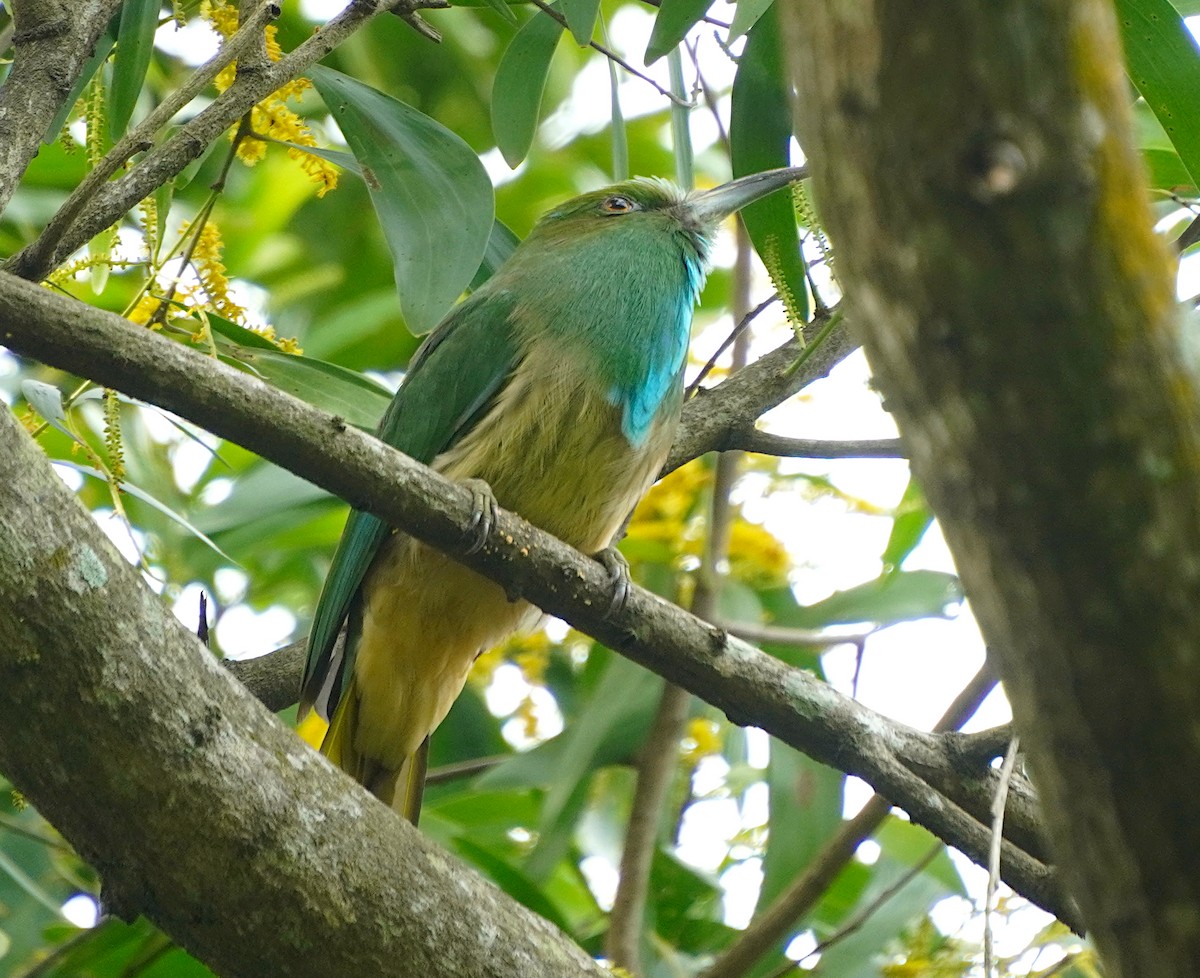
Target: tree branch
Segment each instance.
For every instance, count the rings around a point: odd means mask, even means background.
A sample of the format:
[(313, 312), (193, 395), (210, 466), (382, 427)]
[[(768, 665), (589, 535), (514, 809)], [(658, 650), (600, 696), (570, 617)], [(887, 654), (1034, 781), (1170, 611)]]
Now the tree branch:
[[(345, 9), (278, 62), (269, 62), (260, 71), (240, 73), (235, 83), (158, 147), (151, 150), (121, 178), (104, 184), (85, 203), (67, 227), (56, 227), (54, 238), (40, 239), (11, 258), (4, 266), (8, 271), (28, 279), (39, 279), (101, 230), (112, 225), (139, 202), (197, 158), (252, 107), (326, 55), (380, 13), (391, 7), (390, 0), (353, 0)], [(410, 0), (403, 8), (413, 10), (430, 6), (445, 6), (445, 0)]]
[(565, 974), (603, 978), (607, 973), (561, 933), (442, 851), (300, 742), (234, 681), (118, 554), (9, 411), (0, 412), (0, 589), (7, 612), (0, 617), (0, 766), (102, 876), (109, 907), (127, 918), (142, 913), (227, 978), (283, 974), (304, 978), (348, 974), (559, 978)]
[[(366, 434), (243, 373), (113, 315), (0, 272), (0, 341), (19, 353), (74, 372), (177, 413), (215, 433), (285, 467), (445, 552), (644, 666), (706, 699), (739, 723), (753, 723), (819, 761), (865, 779), (931, 831), (979, 861), (987, 856), (986, 806), (977, 818), (930, 788), (912, 771), (941, 769), (947, 780), (955, 780), (953, 759), (938, 739), (886, 718), (845, 697), (807, 673), (792, 668), (636, 586), (622, 611), (607, 615), (611, 586), (607, 569), (512, 514), (502, 513), (486, 544), (472, 555), (464, 552), (473, 540), (470, 493)], [(1025, 853), (1006, 843), (1005, 879), (1014, 889), (1053, 912), (1068, 913), (1052, 871)]]
[(739, 428), (731, 428), (716, 449), (724, 451), (737, 450), (767, 455), (821, 459), (875, 458), (906, 458), (904, 447), (901, 439), (850, 440), (806, 439), (786, 437), (762, 431), (748, 423)]
[(12, 5), (15, 31), (13, 37), (15, 51), (11, 70), (0, 91), (0, 214), (4, 211), (20, 180), (93, 50), (100, 35), (120, 4), (119, 0), (23, 0)]
[(805, 326), (804, 337), (808, 347), (793, 339), (734, 374), (714, 389), (700, 391), (684, 405), (680, 433), (663, 470), (664, 474), (709, 451), (722, 450), (730, 441), (731, 433), (744, 430), (748, 424), (816, 380), (824, 376), (859, 346), (840, 321), (818, 343), (818, 338), (830, 323), (828, 317), (820, 317)]

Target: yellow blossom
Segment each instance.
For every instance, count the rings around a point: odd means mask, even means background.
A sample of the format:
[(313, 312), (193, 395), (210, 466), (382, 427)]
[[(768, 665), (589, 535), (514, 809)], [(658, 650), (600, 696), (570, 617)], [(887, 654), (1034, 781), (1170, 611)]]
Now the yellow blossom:
[(787, 550), (778, 539), (761, 525), (738, 519), (731, 528), (728, 555), (731, 577), (754, 587), (765, 587), (784, 583), (791, 563)]
[(722, 748), (723, 738), (720, 726), (713, 720), (703, 717), (694, 717), (688, 721), (681, 744), (684, 765), (689, 768), (693, 768), (705, 757), (717, 754)]
[[(237, 157), (250, 167), (265, 157), (266, 143), (255, 135), (302, 146), (317, 147), (317, 142), (308, 126), (286, 103), (289, 99), (299, 99), (311, 86), (309, 79), (301, 77), (290, 81), (252, 108), (250, 119), (251, 134), (242, 138), (237, 147)], [(318, 186), (317, 195), (321, 197), (337, 186), (338, 170), (333, 164), (295, 147), (288, 147), (288, 154)], [(236, 8), (224, 0), (205, 0), (201, 5), (201, 15), (225, 38), (231, 37), (238, 27), (238, 13)], [(264, 34), (265, 55), (272, 61), (278, 61), (283, 57), (275, 25), (267, 25)], [(216, 76), (214, 83), (218, 91), (224, 91), (234, 83), (237, 71), (235, 62), (227, 66)]]

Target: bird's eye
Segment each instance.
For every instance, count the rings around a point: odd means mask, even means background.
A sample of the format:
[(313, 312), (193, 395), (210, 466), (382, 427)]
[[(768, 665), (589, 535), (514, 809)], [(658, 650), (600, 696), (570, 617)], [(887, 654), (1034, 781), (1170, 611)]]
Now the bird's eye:
[(621, 195), (611, 195), (603, 200), (600, 205), (600, 208), (603, 213), (612, 215), (625, 214), (637, 209), (635, 202), (628, 197)]

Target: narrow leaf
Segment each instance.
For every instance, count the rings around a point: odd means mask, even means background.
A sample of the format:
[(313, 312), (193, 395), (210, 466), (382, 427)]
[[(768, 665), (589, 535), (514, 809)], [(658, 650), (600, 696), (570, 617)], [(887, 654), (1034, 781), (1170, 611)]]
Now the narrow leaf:
[(619, 96), (620, 80), (616, 64), (610, 59), (606, 59), (610, 83), (610, 96), (612, 161), (612, 174), (614, 181), (620, 182), (628, 179), (630, 175), (629, 160), (628, 138)]
[[(181, 515), (149, 493), (128, 482), (122, 482), (120, 487), (122, 492), (142, 501), (180, 526), (224, 559), (237, 566), (242, 566), (221, 549), (214, 541)], [(95, 468), (66, 460), (55, 459), (54, 464), (64, 466), (107, 484), (108, 480), (104, 474)]]
[(496, 272), (512, 253), (520, 241), (516, 234), (501, 221), (496, 220), (490, 234), (483, 258), (470, 287), (472, 291), (481, 285)]
[[(733, 176), (738, 177), (773, 168), (788, 166), (790, 161), (791, 122), (781, 60), (780, 41), (775, 12), (771, 10), (764, 14), (751, 32), (740, 60), (731, 95), (730, 147)], [(770, 269), (773, 265), (792, 294), (800, 315), (807, 319), (809, 312), (807, 288), (791, 196), (777, 192), (741, 210), (741, 216), (755, 249)]]
[(774, 0), (738, 0), (734, 16), (731, 23), (728, 42), (731, 43), (751, 30), (764, 13), (770, 8)]
[(494, 197), (489, 177), (475, 153), (458, 136), (411, 107), (328, 68), (316, 67), (310, 74), (360, 164), (394, 261), (394, 271), (401, 307), (410, 330), (419, 335), (432, 329), (466, 288), (480, 265), (494, 219)]
[(1180, 15), (1168, 0), (1117, 0), (1117, 12), (1130, 77), (1142, 96), (1158, 118), (1192, 178), (1193, 184), (1200, 184), (1200, 102), (1195, 95), (1200, 89), (1200, 47)]
[(108, 92), (109, 104), (109, 131), (114, 142), (123, 135), (130, 120), (143, 85), (153, 52), (155, 35), (161, 11), (160, 0), (123, 0), (117, 38), (117, 56), (114, 62), (111, 85)]
[(509, 166), (515, 169), (524, 159), (532, 145), (540, 113), (542, 99), (552, 57), (562, 33), (562, 26), (545, 12), (539, 12), (532, 17), (511, 40), (497, 68), (492, 94), (491, 116), (493, 132), (498, 147)]
[(917, 482), (911, 477), (898, 507), (888, 542), (882, 555), (885, 573), (897, 570), (924, 536), (933, 519), (933, 515)]
[(707, 14), (713, 0), (662, 0), (647, 46), (643, 63), (648, 66), (679, 45), (687, 34), (697, 22)]
[(825, 599), (809, 606), (799, 606), (777, 615), (776, 623), (783, 626), (803, 628), (821, 628), (834, 625), (868, 623), (881, 625), (930, 617), (944, 617), (963, 600), (961, 584), (955, 575), (930, 570), (894, 571), (852, 588), (837, 592)]

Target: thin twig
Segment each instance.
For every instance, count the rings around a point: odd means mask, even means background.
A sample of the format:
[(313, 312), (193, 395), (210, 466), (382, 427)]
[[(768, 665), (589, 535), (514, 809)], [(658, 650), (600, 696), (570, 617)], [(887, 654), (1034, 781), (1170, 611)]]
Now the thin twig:
[(992, 921), (993, 905), (1000, 878), (1000, 868), (1004, 818), (1008, 793), (1019, 749), (1019, 738), (1015, 735), (1011, 740), (1001, 768), (992, 808), (992, 843), (989, 856), (988, 879), (984, 908), (983, 965), (984, 978), (991, 978), (995, 967), (993, 942)]
[(827, 939), (821, 942), (800, 960), (790, 962), (771, 974), (769, 978), (781, 978), (794, 970), (798, 970), (802, 962), (815, 955), (826, 952), (832, 947), (861, 929), (874, 914), (922, 872), (943, 850), (942, 844), (936, 844), (924, 856), (890, 886), (883, 890), (866, 906)]
[(428, 771), (425, 780), (427, 785), (445, 783), (470, 777), (492, 769), (513, 756), (509, 754), (499, 754), (471, 759), (439, 766)]
[[(588, 46), (602, 54), (633, 75), (648, 83), (664, 96), (674, 103), (686, 108), (693, 108), (692, 104), (685, 99), (681, 98), (662, 86), (647, 75), (633, 67), (629, 62), (602, 44), (593, 40), (588, 42)], [(543, 0), (530, 0), (533, 4), (565, 28), (569, 28), (566, 17)]]
[(734, 635), (756, 644), (766, 644), (805, 647), (827, 647), (846, 644), (861, 644), (875, 629), (865, 633), (835, 634), (823, 630), (783, 627), (748, 623), (717, 619), (712, 623)]

